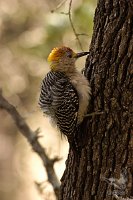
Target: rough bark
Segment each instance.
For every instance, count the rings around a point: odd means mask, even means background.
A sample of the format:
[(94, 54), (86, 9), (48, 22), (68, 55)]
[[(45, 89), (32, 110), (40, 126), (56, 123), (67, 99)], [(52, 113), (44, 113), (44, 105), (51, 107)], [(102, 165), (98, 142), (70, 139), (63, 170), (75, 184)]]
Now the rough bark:
[(66, 162), (66, 169), (61, 180), (61, 185), (60, 200), (94, 200), (92, 199), (101, 200), (105, 199), (108, 200), (113, 199), (113, 192), (114, 188), (113, 187), (109, 193), (110, 185), (104, 181), (107, 178), (113, 177), (119, 179), (122, 170), (126, 169), (128, 173), (128, 179), (126, 187), (124, 190), (125, 194), (121, 194), (129, 197), (133, 194), (133, 138), (132, 134), (133, 112), (133, 0), (99, 0), (95, 14), (93, 35), (90, 47), (90, 54), (87, 59), (85, 73), (90, 82), (92, 90), (92, 98), (90, 103), (89, 112), (103, 111), (103, 114), (90, 116), (83, 121), (83, 133), (86, 143), (81, 152), (77, 155), (70, 149), (67, 161)]

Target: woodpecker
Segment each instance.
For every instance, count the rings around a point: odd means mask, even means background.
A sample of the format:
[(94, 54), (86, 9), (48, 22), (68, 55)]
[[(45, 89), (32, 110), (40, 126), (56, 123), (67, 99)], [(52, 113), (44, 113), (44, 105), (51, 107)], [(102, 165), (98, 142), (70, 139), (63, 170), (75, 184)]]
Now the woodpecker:
[(52, 50), (48, 57), (48, 61), (50, 62), (50, 70), (43, 79), (41, 87), (41, 91), (39, 100), (39, 104), (44, 114), (50, 117), (57, 126), (62, 134), (66, 136), (71, 145), (76, 139), (78, 132), (78, 128), (87, 112), (87, 110), (91, 94), (91, 89), (88, 81), (85, 76), (76, 69), (75, 63), (78, 58), (86, 55), (90, 53), (87, 52), (76, 53), (68, 47), (62, 46), (64, 47), (57, 47)]

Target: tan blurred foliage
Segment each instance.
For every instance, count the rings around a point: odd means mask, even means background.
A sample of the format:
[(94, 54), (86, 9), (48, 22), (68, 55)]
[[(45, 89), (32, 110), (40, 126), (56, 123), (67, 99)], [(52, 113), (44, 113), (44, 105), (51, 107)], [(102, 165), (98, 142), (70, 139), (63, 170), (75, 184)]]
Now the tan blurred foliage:
[[(60, 10), (52, 14), (50, 11), (56, 8), (56, 7), (60, 1), (56, 0), (0, 0), (0, 88), (2, 88), (4, 96), (13, 104), (27, 121), (32, 128), (34, 130), (40, 127), (44, 136), (40, 141), (46, 148), (47, 153), (52, 157), (56, 154), (64, 158), (54, 166), (59, 177), (61, 177), (65, 166), (64, 160), (66, 159), (68, 146), (66, 141), (61, 139), (59, 134), (51, 126), (48, 120), (44, 118), (38, 107), (38, 98), (41, 79), (49, 70), (46, 59), (49, 52), (54, 46), (65, 45), (70, 47), (78, 51), (79, 49), (68, 20), (68, 16), (59, 14)], [(51, 186), (45, 181), (42, 185), (42, 189), (44, 189), (41, 195), (37, 189), (33, 181), (37, 181), (39, 182), (47, 180), (47, 176), (40, 160), (36, 154), (31, 151), (31, 148), (24, 138), (17, 132), (17, 129), (12, 119), (5, 111), (1, 110), (0, 113), (0, 200), (30, 200), (34, 199), (38, 200), (45, 199), (54, 200), (54, 197)], [(91, 36), (93, 23), (92, 22), (96, 1), (82, 0), (78, 1), (74, 0), (73, 3), (74, 22), (77, 29), (78, 33), (85, 33), (90, 36), (81, 36), (81, 41), (84, 46), (84, 50), (87, 50), (89, 45), (89, 37)], [(66, 2), (60, 11), (67, 12), (69, 0)], [(83, 65), (82, 61), (79, 65)]]

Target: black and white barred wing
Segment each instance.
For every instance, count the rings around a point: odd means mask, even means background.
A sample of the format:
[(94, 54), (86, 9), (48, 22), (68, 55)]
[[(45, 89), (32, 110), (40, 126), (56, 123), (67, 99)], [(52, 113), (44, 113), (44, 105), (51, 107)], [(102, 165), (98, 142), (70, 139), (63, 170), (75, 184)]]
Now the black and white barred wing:
[(79, 106), (79, 100), (77, 92), (70, 82), (68, 78), (62, 73), (58, 72), (49, 72), (43, 80), (42, 82), (40, 98), (39, 99), (39, 104), (44, 113), (45, 114), (49, 116), (52, 120), (52, 121), (56, 123), (61, 132), (62, 133), (69, 137), (70, 136), (74, 134), (76, 129), (77, 123), (77, 114)]
[(39, 100), (39, 104), (44, 113), (44, 114), (48, 115), (52, 115), (53, 110), (52, 106), (53, 96), (51, 92), (51, 89), (54, 84), (56, 84), (57, 81), (61, 78), (62, 78), (62, 74), (60, 73), (51, 72), (47, 73), (47, 74), (43, 80), (41, 86), (41, 91)]
[(69, 137), (70, 137), (73, 135), (75, 135), (75, 133), (77, 126), (77, 114), (79, 106), (79, 100), (78, 95), (75, 89), (70, 82), (65, 78), (61, 78), (63, 79), (59, 79), (51, 88), (52, 100), (52, 105), (54, 112), (54, 113), (56, 120), (57, 125), (62, 133)]

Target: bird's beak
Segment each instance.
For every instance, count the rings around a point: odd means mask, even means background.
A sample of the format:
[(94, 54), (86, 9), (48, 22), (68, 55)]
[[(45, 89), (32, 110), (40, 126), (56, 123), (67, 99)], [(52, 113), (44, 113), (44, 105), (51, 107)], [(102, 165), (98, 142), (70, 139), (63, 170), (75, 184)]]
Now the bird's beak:
[(82, 52), (78, 53), (75, 53), (74, 58), (78, 58), (89, 54), (89, 52)]

